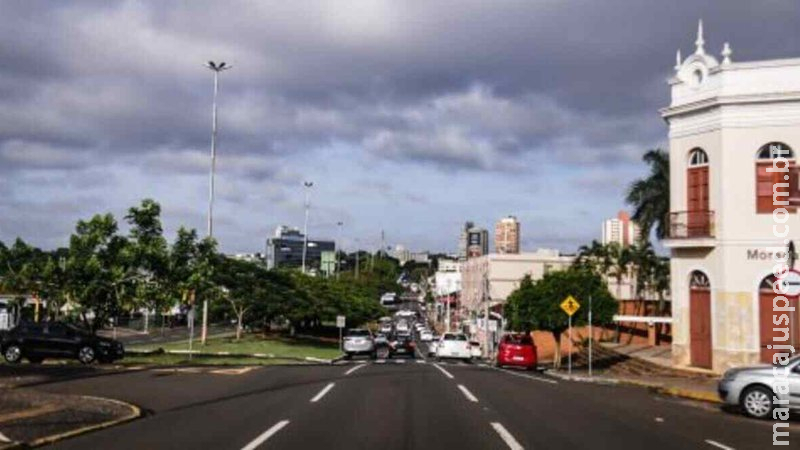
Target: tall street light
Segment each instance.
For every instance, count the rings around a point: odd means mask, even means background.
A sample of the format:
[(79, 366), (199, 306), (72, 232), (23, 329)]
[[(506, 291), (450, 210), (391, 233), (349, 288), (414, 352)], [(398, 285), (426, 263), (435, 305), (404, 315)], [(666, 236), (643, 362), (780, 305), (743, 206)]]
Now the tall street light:
[[(207, 223), (207, 234), (209, 238), (213, 238), (213, 207), (215, 187), (216, 146), (217, 132), (217, 106), (218, 84), (219, 73), (233, 67), (223, 62), (217, 63), (209, 61), (205, 66), (214, 72), (214, 85), (212, 107), (212, 137), (211, 144), (209, 184), (208, 214)], [(207, 337), (208, 311), (208, 301), (205, 297), (203, 300), (203, 311), (201, 335), (201, 343), (205, 346)]]
[(306, 274), (306, 261), (308, 242), (308, 223), (310, 204), (309, 196), (310, 194), (310, 189), (313, 185), (314, 182), (306, 181), (304, 182), (305, 192), (305, 209), (304, 232), (304, 238), (302, 254), (302, 273)]
[(339, 243), (337, 244), (336, 255), (336, 276), (337, 280), (340, 279), (340, 256), (341, 248), (337, 248), (341, 245), (342, 239), (342, 228), (343, 224), (342, 220), (337, 222), (338, 230), (338, 239)]

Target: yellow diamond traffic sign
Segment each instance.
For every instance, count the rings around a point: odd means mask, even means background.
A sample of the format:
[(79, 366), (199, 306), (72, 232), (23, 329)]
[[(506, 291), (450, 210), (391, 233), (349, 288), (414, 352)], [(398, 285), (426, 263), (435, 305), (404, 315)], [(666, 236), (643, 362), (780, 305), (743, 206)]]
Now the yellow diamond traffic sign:
[(569, 295), (560, 305), (561, 309), (569, 316), (574, 315), (580, 307), (579, 303), (576, 299)]

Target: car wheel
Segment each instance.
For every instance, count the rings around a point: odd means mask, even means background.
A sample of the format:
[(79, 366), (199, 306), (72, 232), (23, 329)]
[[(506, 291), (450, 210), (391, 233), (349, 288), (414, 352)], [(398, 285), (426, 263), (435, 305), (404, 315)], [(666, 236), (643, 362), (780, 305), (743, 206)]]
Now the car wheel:
[(28, 361), (33, 364), (41, 364), (44, 360), (44, 358), (42, 357), (27, 357)]
[(95, 359), (95, 352), (93, 348), (89, 346), (84, 346), (79, 349), (78, 354), (78, 360), (83, 364), (91, 364)]
[(746, 389), (741, 398), (740, 403), (743, 410), (746, 415), (754, 418), (763, 419), (769, 418), (773, 409), (773, 405), (772, 401), (773, 393), (767, 388), (760, 386), (757, 386)]
[(22, 358), (22, 349), (17, 345), (13, 344), (8, 346), (4, 352), (4, 357), (7, 362), (11, 364), (15, 364), (20, 362)]

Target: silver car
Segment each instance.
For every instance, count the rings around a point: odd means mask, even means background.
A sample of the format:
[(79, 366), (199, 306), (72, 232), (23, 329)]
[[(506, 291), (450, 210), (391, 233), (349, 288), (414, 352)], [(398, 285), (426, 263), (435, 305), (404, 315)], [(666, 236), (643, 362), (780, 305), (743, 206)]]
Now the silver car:
[[(729, 405), (739, 406), (746, 415), (756, 418), (765, 419), (772, 418), (772, 412), (774, 408), (773, 397), (776, 395), (783, 400), (788, 401), (788, 408), (795, 410), (800, 410), (800, 356), (795, 356), (784, 366), (763, 365), (759, 366), (734, 368), (726, 371), (718, 385), (718, 393), (723, 402)], [(777, 394), (773, 388), (777, 381), (781, 380), (785, 372), (789, 391), (789, 395)]]
[(375, 346), (374, 339), (369, 329), (350, 329), (347, 333), (343, 340), (343, 349), (347, 358), (360, 354), (367, 354), (373, 357), (375, 350)]

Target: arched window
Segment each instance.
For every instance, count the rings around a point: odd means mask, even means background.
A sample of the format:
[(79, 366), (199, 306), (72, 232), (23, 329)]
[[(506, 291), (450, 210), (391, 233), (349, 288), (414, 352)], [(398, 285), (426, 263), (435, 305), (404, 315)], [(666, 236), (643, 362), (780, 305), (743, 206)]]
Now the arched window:
[[(756, 157), (756, 213), (761, 214), (771, 214), (775, 208), (785, 208), (790, 212), (795, 212), (797, 208), (788, 206), (784, 203), (789, 196), (775, 195), (776, 192), (788, 194), (789, 190), (787, 181), (789, 173), (778, 171), (769, 171), (773, 166), (774, 159), (781, 158), (788, 160), (786, 166), (791, 170), (795, 166), (793, 150), (786, 144), (779, 142), (770, 142), (759, 148)], [(778, 164), (782, 168), (785, 164)]]
[(707, 276), (704, 272), (698, 270), (694, 270), (690, 275), (690, 289), (700, 289), (705, 290), (710, 289), (710, 282)]
[(706, 153), (703, 149), (699, 148), (694, 148), (696, 149), (691, 150), (689, 154), (689, 167), (696, 167), (708, 165), (709, 161), (708, 162), (708, 157)]

